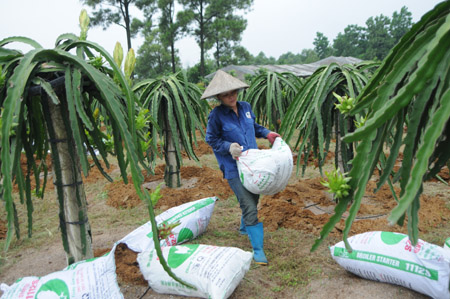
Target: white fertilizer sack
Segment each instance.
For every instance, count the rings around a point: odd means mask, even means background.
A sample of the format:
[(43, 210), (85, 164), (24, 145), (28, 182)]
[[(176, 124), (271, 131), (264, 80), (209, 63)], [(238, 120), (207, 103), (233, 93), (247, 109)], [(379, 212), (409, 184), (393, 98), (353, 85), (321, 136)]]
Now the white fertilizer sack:
[(241, 181), (247, 190), (255, 194), (273, 195), (283, 190), (286, 186), (292, 173), (293, 165), (293, 160), (292, 153), (288, 145), (279, 137), (277, 137), (274, 142), (272, 148), (267, 150), (251, 149), (244, 151), (237, 161), (237, 165)]
[(42, 277), (31, 276), (18, 279), (15, 283), (10, 286), (3, 284), (0, 287), (3, 292), (1, 299), (30, 299), (34, 298), (39, 299), (65, 298), (84, 299), (90, 298), (107, 299), (123, 298), (116, 280), (116, 268), (114, 258), (115, 246), (108, 254), (101, 257), (72, 264), (61, 271), (55, 272)]
[(448, 238), (447, 238), (445, 242), (443, 247), (445, 251), (446, 251), (449, 256), (450, 256), (450, 237)]
[(172, 294), (205, 298), (217, 299), (228, 298), (233, 292), (249, 269), (253, 254), (234, 247), (220, 247), (216, 246), (195, 244), (193, 245), (189, 244), (162, 248), (164, 258), (175, 275), (182, 280), (196, 287), (196, 290), (191, 289), (176, 281), (168, 275), (162, 267), (160, 263), (155, 250), (148, 251), (140, 253), (137, 258), (141, 272), (153, 290), (159, 293)]
[[(172, 224), (179, 221), (180, 225), (176, 226), (168, 237), (160, 242), (161, 247), (179, 244), (193, 239), (203, 233), (209, 223), (215, 204), (217, 197), (209, 197), (180, 205), (167, 210), (156, 217), (156, 223), (159, 225), (163, 223)], [(154, 249), (154, 245), (152, 229), (152, 225), (149, 221), (136, 229), (119, 241), (117, 243), (125, 243), (128, 247), (130, 249), (136, 252), (142, 252), (148, 250)]]
[(432, 297), (437, 298), (449, 299), (450, 260), (443, 247), (428, 243), (420, 239), (415, 247), (411, 243), (407, 235), (398, 233), (375, 231), (351, 236), (348, 240), (353, 250), (350, 254), (345, 248), (343, 240), (330, 248), (331, 254), (334, 260), (345, 269), (361, 277), (382, 282), (386, 282), (403, 286)]

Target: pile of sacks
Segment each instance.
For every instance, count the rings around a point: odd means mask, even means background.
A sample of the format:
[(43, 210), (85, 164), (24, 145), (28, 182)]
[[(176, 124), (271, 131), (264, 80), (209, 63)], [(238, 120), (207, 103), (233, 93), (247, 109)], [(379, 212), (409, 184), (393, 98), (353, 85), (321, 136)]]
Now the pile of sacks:
[(172, 271), (177, 277), (195, 287), (195, 289), (188, 288), (172, 279), (161, 266), (154, 248), (152, 225), (148, 222), (139, 227), (119, 241), (115, 243), (111, 251), (103, 256), (73, 264), (60, 271), (52, 273), (42, 277), (26, 277), (19, 279), (12, 285), (0, 284), (0, 290), (4, 292), (0, 299), (27, 298), (103, 298), (107, 299), (124, 298), (117, 283), (114, 255), (117, 244), (124, 243), (132, 250), (139, 253), (137, 259), (141, 272), (151, 288), (157, 292), (164, 293), (209, 298), (226, 298), (231, 295), (249, 269), (253, 254), (237, 248), (195, 244), (196, 245), (178, 245), (195, 238), (204, 232), (210, 220), (217, 197), (210, 197), (187, 203), (170, 209), (155, 217), (157, 224), (177, 224), (166, 238), (160, 241), (164, 257)]

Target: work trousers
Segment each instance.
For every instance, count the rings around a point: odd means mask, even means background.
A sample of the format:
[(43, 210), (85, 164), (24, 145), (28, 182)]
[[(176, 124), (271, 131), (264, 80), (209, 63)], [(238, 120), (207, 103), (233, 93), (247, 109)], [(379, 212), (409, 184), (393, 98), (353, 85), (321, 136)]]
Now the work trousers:
[(242, 212), (243, 219), (246, 226), (252, 226), (258, 224), (258, 214), (257, 207), (259, 199), (259, 195), (249, 192), (243, 185), (239, 177), (231, 179), (228, 179), (228, 183), (231, 188), (236, 196), (241, 208)]

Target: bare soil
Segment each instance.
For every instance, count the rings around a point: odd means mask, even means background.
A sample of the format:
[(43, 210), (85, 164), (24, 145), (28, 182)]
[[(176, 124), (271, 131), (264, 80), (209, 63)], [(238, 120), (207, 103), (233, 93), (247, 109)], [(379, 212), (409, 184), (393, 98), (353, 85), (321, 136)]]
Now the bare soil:
[[(285, 231), (291, 234), (299, 234), (305, 237), (307, 248), (301, 244), (292, 244), (292, 248), (306, 255), (314, 239), (332, 214), (335, 204), (331, 196), (321, 184), (319, 177), (311, 178), (296, 177), (294, 173), (290, 182), (284, 191), (272, 196), (263, 196), (260, 201), (259, 218), (263, 222), (268, 235), (266, 249), (270, 253), (271, 248), (275, 250), (276, 244), (271, 243), (270, 236)], [(290, 290), (271, 292), (271, 298), (328, 298), (331, 294), (332, 298), (399, 298), (426, 298), (418, 293), (397, 286), (364, 280), (341, 269), (328, 257), (326, 247), (317, 258), (327, 260), (323, 267), (321, 276), (296, 291)], [(205, 166), (183, 166), (181, 172), (183, 187), (175, 189), (165, 188), (163, 183), (164, 165), (160, 165), (155, 170), (155, 175), (145, 175), (145, 187), (152, 191), (158, 184), (162, 184), (161, 192), (163, 196), (155, 207), (161, 211), (197, 199), (207, 197), (213, 194), (221, 199), (227, 199), (233, 194), (221, 172)], [(356, 220), (352, 226), (350, 235), (377, 230), (407, 233), (406, 227), (388, 226), (386, 219), (389, 213), (396, 204), (388, 187), (384, 185), (377, 193), (373, 193), (377, 181), (371, 181), (368, 188)], [(0, 282), (11, 284), (15, 279), (28, 275), (44, 275), (55, 271), (64, 267), (64, 254), (60, 244), (54, 243), (35, 251), (30, 250), (24, 254), (24, 258), (0, 274)], [(127, 248), (125, 244), (120, 244), (115, 251), (118, 281), (125, 298), (139, 298), (147, 290), (148, 286), (139, 270), (136, 260), (137, 254)], [(440, 188), (422, 196), (420, 212), (420, 233), (423, 234), (446, 224), (450, 219), (449, 211), (446, 202), (449, 198), (449, 187), (439, 182)], [(129, 209), (135, 207), (147, 208), (136, 195), (132, 184), (125, 185), (121, 180), (104, 185), (107, 193), (106, 205), (119, 209)], [(271, 281), (262, 279), (270, 275), (270, 267), (256, 267), (252, 266), (251, 270), (231, 298), (253, 298), (251, 291), (253, 287), (261, 286), (272, 290), (276, 288)], [(100, 240), (95, 249), (95, 255), (99, 256), (110, 250), (110, 244), (130, 232), (130, 228), (104, 233), (100, 236), (94, 236), (94, 242)], [(344, 218), (331, 233), (329, 242), (340, 241), (345, 219)], [(195, 153), (199, 156), (212, 154), (211, 149), (205, 144), (201, 142)], [(240, 215), (239, 207), (235, 206), (229, 210), (237, 215), (229, 227), (238, 228)], [(92, 170), (86, 183), (104, 179), (98, 171)], [(177, 296), (161, 295), (150, 291), (142, 298), (173, 298)], [(445, 168), (439, 173), (442, 179), (450, 183), (449, 169)], [(5, 222), (0, 219), (0, 239), (6, 236)], [(40, 271), (28, 273), (32, 260)], [(242, 247), (251, 251), (247, 240), (242, 238)], [(50, 181), (47, 188), (53, 188)], [(41, 259), (44, 249), (45, 259)]]

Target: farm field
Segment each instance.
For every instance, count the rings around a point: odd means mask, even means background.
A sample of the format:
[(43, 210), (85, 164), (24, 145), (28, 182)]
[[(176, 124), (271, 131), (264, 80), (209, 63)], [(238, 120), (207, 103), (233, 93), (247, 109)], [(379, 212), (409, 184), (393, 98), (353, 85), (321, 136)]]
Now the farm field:
[[(340, 42), (357, 49), (356, 55), (364, 60), (346, 65), (331, 60), (304, 76), (289, 71), (280, 73), (264, 69), (246, 78), (249, 82), (233, 89), (207, 94), (215, 79), (206, 86), (203, 41), (199, 67), (177, 71), (176, 51), (171, 43), (172, 74), (155, 68), (156, 73), (137, 74), (143, 53), (133, 51), (128, 28), (127, 54), (118, 42), (112, 55), (97, 43), (87, 40), (90, 18), (86, 9), (80, 10), (80, 35), (68, 33), (58, 36), (54, 49), (46, 49), (38, 42), (22, 35), (0, 39), (0, 201), (5, 212), (0, 213), (0, 257), (0, 291), (23, 278), (24, 287), (14, 288), (15, 296), (49, 297), (48, 287), (55, 286), (56, 297), (78, 297), (72, 291), (82, 291), (82, 297), (114, 297), (103, 292), (117, 290), (115, 283), (99, 282), (100, 272), (114, 261), (118, 284), (125, 298), (176, 298), (151, 291), (138, 268), (137, 254), (122, 244), (104, 259), (97, 259), (99, 266), (89, 274), (83, 274), (84, 260), (105, 255), (124, 237), (168, 209), (204, 198), (218, 197), (207, 231), (189, 242), (252, 250), (249, 240), (238, 231), (241, 214), (237, 201), (219, 169), (211, 149), (203, 142), (191, 145), (205, 128), (210, 106), (205, 99), (216, 95), (223, 104), (236, 110), (234, 90), (249, 86), (236, 100), (247, 101), (253, 111), (240, 116), (239, 123), (246, 132), (251, 119), (281, 136), (299, 153), (293, 160), (309, 162), (301, 176), (294, 170), (285, 190), (275, 195), (261, 197), (258, 214), (265, 227), (265, 248), (269, 266), (252, 265), (230, 298), (426, 298), (422, 294), (397, 286), (365, 280), (347, 272), (332, 259), (329, 248), (345, 238), (366, 232), (381, 231), (408, 233), (415, 248), (404, 243), (400, 247), (440, 261), (447, 259), (421, 244), (422, 240), (440, 247), (450, 235), (450, 100), (449, 75), (450, 63), (450, 1), (443, 1), (413, 24), (408, 16), (405, 20), (409, 25), (393, 26), (401, 21), (392, 22), (389, 30), (396, 32), (385, 46), (388, 52), (376, 54), (369, 29), (358, 28), (357, 42)], [(348, 255), (346, 251), (335, 250), (335, 254), (396, 268), (402, 263), (404, 271), (440, 282), (441, 275), (423, 263), (406, 261), (405, 251), (395, 260), (382, 252), (373, 255), (369, 252), (377, 238), (368, 237), (360, 242), (371, 247)], [(217, 273), (218, 264), (210, 265), (206, 274), (200, 268), (200, 256), (188, 269), (211, 277)], [(174, 268), (184, 263), (186, 250), (176, 250), (168, 262)], [(75, 275), (69, 279), (77, 285), (61, 282), (59, 271), (69, 265)], [(415, 287), (420, 284), (382, 273), (384, 279)], [(32, 50), (26, 53), (3, 46), (17, 42), (31, 46)], [(384, 244), (399, 245), (398, 236), (387, 233), (380, 237)], [(344, 267), (368, 277), (376, 277), (376, 273), (348, 264)], [(235, 142), (233, 127), (224, 123), (217, 127), (229, 134), (225, 141)], [(87, 280), (94, 281), (98, 294), (84, 292)], [(317, 58), (324, 58), (335, 50), (314, 49)], [(153, 40), (165, 40), (162, 20)], [(32, 276), (43, 276), (56, 273), (42, 286)], [(154, 173), (140, 172), (145, 162), (155, 166)], [(193, 210), (184, 210), (169, 226), (177, 225), (176, 220)], [(258, 140), (259, 148), (268, 148), (268, 140)], [(157, 274), (157, 279), (165, 285), (174, 285)], [(231, 102), (223, 101), (225, 93), (234, 95)], [(397, 183), (382, 186), (392, 175)], [(449, 295), (436, 295), (430, 287), (426, 293), (439, 298)], [(192, 231), (184, 229), (179, 238), (188, 236)], [(151, 198), (140, 189), (141, 185), (152, 193)], [(387, 224), (405, 222), (405, 228)], [(155, 209), (147, 207), (147, 201), (154, 201)], [(53, 159), (41, 162), (51, 151)], [(199, 220), (196, 225), (206, 228), (205, 221)], [(122, 16), (128, 27), (129, 14)], [(160, 236), (169, 230), (165, 224)], [(216, 40), (226, 37), (215, 33)], [(326, 174), (328, 183), (321, 181)], [(168, 39), (176, 40), (177, 33)], [(217, 68), (221, 65), (217, 54)]]
[[(400, 286), (378, 283), (360, 278), (343, 270), (331, 257), (328, 247), (342, 240), (343, 219), (317, 251), (311, 253), (310, 249), (321, 229), (332, 213), (335, 204), (331, 196), (321, 184), (319, 171), (312, 162), (303, 177), (295, 175), (295, 168), (287, 188), (274, 196), (262, 196), (260, 203), (259, 216), (265, 227), (265, 249), (269, 262), (269, 267), (256, 266), (253, 262), (250, 269), (230, 298), (367, 298), (425, 298), (427, 297)], [(183, 186), (177, 189), (161, 188), (162, 197), (156, 206), (156, 214), (189, 201), (211, 196), (219, 197), (206, 232), (189, 243), (231, 246), (251, 251), (251, 247), (247, 237), (239, 235), (240, 210), (236, 200), (218, 168), (215, 158), (207, 144), (200, 142), (198, 147), (194, 148), (200, 159), (200, 164), (185, 158), (181, 173)], [(119, 168), (113, 165), (108, 172), (116, 180), (110, 184), (95, 168), (84, 181), (88, 204), (88, 214), (92, 230), (95, 255), (99, 256), (110, 250), (113, 244), (149, 219), (146, 206), (136, 195), (132, 184), (125, 185), (119, 179)], [(66, 266), (65, 256), (57, 223), (57, 203), (54, 196), (52, 182), (43, 200), (35, 199), (33, 239), (28, 239), (23, 232), (21, 240), (14, 240), (9, 251), (0, 255), (0, 282), (11, 284), (18, 278), (34, 275), (41, 276), (60, 270)], [(425, 183), (424, 193), (421, 198), (419, 237), (428, 242), (441, 246), (446, 238), (450, 236), (450, 186), (436, 180)], [(357, 218), (352, 227), (350, 235), (377, 230), (407, 233), (406, 227), (389, 226), (386, 219), (392, 209), (396, 204), (388, 187), (384, 186), (375, 195), (372, 191), (378, 178), (374, 176), (369, 185)], [(115, 251), (118, 281), (125, 298), (140, 298), (146, 291), (148, 287), (139, 270), (136, 260), (137, 255), (122, 244)], [(163, 181), (164, 165), (161, 160), (153, 176), (146, 176), (145, 187), (152, 190)], [(161, 295), (150, 290), (141, 298), (176, 298), (172, 295)], [(0, 214), (0, 246), (5, 236), (5, 214)], [(450, 184), (449, 170), (445, 168), (439, 173), (443, 180)], [(331, 153), (324, 170), (332, 170), (334, 158)], [(261, 139), (259, 148), (267, 148), (268, 142)], [(26, 214), (26, 210), (19, 204), (19, 214)], [(21, 223), (21, 231), (26, 233), (26, 223)], [(19, 219), (27, 219), (21, 215)]]

